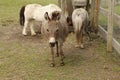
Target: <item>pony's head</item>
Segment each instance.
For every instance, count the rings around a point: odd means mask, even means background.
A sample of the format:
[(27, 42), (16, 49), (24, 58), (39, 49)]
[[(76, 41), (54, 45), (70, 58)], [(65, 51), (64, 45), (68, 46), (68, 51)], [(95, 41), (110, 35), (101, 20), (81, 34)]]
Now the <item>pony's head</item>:
[(54, 18), (50, 19), (49, 14), (48, 16), (48, 12), (46, 12), (44, 16), (44, 18), (48, 21), (45, 21), (44, 26), (45, 24), (46, 29), (45, 27), (45, 32), (47, 33), (49, 40), (50, 47), (54, 47), (56, 43), (57, 38), (59, 35), (59, 21), (58, 20), (60, 19), (58, 15), (57, 17), (55, 14)]

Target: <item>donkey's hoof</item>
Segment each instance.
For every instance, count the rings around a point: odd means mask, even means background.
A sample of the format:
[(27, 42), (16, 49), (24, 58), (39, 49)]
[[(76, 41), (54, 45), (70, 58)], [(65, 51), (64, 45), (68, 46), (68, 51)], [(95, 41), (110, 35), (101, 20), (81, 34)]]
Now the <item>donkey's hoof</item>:
[(66, 64), (63, 62), (61, 62), (60, 65), (63, 66)]
[(51, 62), (50, 67), (54, 67), (55, 65), (56, 64), (52, 63)]

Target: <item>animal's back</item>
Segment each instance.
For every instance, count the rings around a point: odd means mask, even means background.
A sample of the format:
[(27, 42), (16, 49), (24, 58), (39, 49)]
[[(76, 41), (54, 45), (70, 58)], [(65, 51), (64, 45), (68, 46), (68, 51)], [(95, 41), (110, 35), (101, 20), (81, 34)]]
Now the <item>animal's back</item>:
[(85, 22), (87, 25), (86, 21), (88, 20), (88, 14), (86, 10), (82, 8), (77, 8), (79, 9), (75, 9), (73, 12), (72, 17), (73, 25), (75, 29), (76, 30), (80, 30), (83, 24), (84, 26)]
[[(49, 4), (49, 5), (41, 7), (42, 8), (36, 8), (35, 12), (34, 13), (34, 18), (37, 20), (41, 21), (45, 20), (44, 15), (47, 11), (50, 18), (52, 17), (52, 13), (56, 11), (60, 13), (63, 11), (56, 5), (54, 4)], [(41, 15), (41, 16), (40, 17), (40, 15)]]
[(27, 15), (24, 17), (31, 19), (33, 19), (34, 13), (37, 8), (41, 8), (43, 6), (39, 4), (29, 4), (27, 5), (26, 5), (25, 9), (25, 13), (23, 14)]

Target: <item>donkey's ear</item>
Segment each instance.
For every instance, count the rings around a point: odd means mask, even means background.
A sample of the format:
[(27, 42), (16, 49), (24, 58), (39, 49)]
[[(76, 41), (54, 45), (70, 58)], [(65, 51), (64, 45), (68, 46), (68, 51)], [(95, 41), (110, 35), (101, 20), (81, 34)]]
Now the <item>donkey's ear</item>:
[(56, 11), (52, 13), (52, 20), (59, 20), (61, 16), (59, 12)]
[(46, 20), (50, 20), (50, 18), (48, 14), (48, 13), (47, 11), (44, 15), (44, 17)]
[(57, 20), (60, 20), (61, 16), (61, 14), (59, 13), (57, 13)]

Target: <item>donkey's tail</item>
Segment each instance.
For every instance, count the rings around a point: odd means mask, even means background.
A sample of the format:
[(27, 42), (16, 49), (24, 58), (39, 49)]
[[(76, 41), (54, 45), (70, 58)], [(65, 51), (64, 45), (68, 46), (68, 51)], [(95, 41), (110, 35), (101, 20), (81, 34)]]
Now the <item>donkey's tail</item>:
[(25, 19), (24, 12), (25, 10), (25, 6), (23, 6), (20, 10), (19, 16), (20, 18), (20, 25), (24, 26)]

